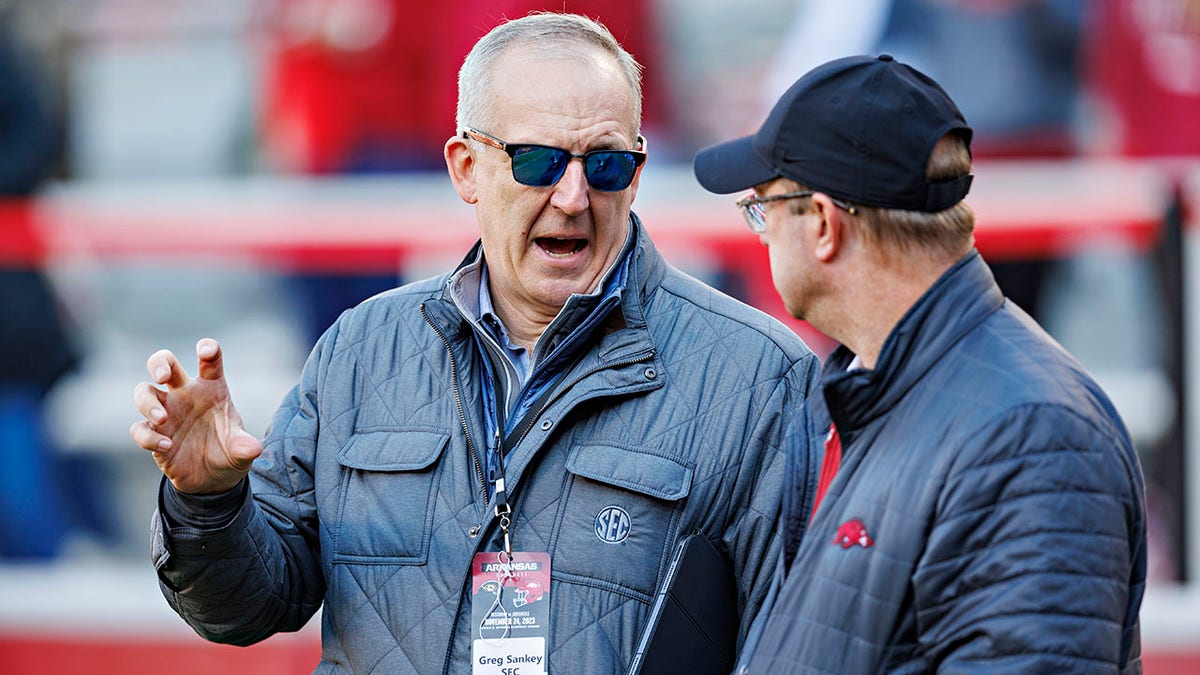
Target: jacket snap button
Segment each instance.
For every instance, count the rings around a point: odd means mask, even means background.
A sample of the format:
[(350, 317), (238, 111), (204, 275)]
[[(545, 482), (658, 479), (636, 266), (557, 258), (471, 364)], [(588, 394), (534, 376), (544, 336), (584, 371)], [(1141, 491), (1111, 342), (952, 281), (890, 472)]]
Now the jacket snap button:
[(476, 525), (476, 526), (471, 527), (468, 533), (469, 537), (473, 539), (477, 537), (480, 531), (480, 526)]
[(657, 374), (655, 369), (651, 367), (645, 369), (644, 374), (646, 378), (652, 380), (656, 378)]
[(553, 425), (552, 421), (547, 419), (542, 421), (540, 425), (541, 430), (546, 431), (550, 429)]

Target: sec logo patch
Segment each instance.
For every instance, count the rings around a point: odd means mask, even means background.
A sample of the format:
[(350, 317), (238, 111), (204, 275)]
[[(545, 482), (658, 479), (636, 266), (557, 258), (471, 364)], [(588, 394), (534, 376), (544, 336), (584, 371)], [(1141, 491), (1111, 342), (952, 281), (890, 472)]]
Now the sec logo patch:
[(613, 544), (620, 543), (626, 539), (631, 527), (631, 520), (628, 513), (619, 506), (608, 506), (599, 512), (595, 519), (594, 530), (597, 537), (603, 542)]

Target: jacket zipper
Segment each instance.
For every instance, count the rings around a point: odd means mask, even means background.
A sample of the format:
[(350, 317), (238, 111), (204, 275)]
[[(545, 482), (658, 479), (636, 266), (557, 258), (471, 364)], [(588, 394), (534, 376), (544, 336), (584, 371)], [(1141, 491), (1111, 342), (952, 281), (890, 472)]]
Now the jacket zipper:
[[(567, 385), (558, 389), (556, 394), (543, 403), (536, 415), (528, 416), (528, 421), (523, 427), (517, 440), (513, 445), (514, 448), (524, 440), (534, 423), (548, 408), (552, 403), (577, 384), (596, 373), (607, 369), (624, 367), (653, 359), (655, 351), (651, 350), (637, 357), (596, 368), (575, 378)], [(463, 599), (461, 595), (452, 625), (443, 665), (442, 675), (449, 675), (451, 662)], [(422, 314), (449, 349), (448, 341), (445, 337), (429, 319), (422, 304)], [(468, 443), (476, 463), (477, 470), (482, 480), (482, 471), (468, 435)], [(457, 373), (453, 356), (451, 352), (452, 373)], [(455, 389), (456, 401), (460, 400), (456, 380)], [(466, 432), (465, 416), (462, 421)], [(463, 413), (460, 404), (459, 409), (460, 417)], [(486, 496), (486, 483), (483, 491)], [(482, 535), (479, 541), (483, 541)]]
[[(442, 331), (436, 326), (427, 313), (425, 303), (421, 303), (420, 310), (425, 321), (434, 331), (442, 341), (450, 358), (452, 386), (456, 407), (469, 451), (480, 485), (480, 495), (486, 506), (487, 496), (486, 480), (478, 454), (471, 439), (460, 392), (457, 372), (457, 362), (448, 339)], [(463, 598), (461, 594), (451, 627), (451, 632), (443, 662), (443, 675), (448, 675), (452, 657), (459, 618), (462, 606)]]
[(421, 303), (420, 308), (422, 316), (442, 341), (449, 356), (451, 369), (452, 388), (457, 411), (468, 449), (479, 483), (481, 499), (486, 503), (487, 499), (487, 488), (486, 479), (479, 456), (471, 437), (466, 417), (459, 385), (457, 362), (448, 338), (430, 318), (427, 312), (425, 303)]
[[(421, 303), (420, 310), (425, 321), (432, 328), (444, 345), (450, 358), (452, 385), (456, 407), (472, 461), (479, 481), (481, 498), (487, 502), (487, 487), (486, 480), (478, 454), (471, 439), (460, 392), (457, 372), (457, 362), (448, 339), (429, 317), (424, 303)], [(577, 377), (566, 386), (558, 389), (558, 393), (546, 401), (539, 409), (536, 415), (529, 416), (529, 422), (525, 424), (517, 441), (513, 446), (520, 445), (536, 421), (561, 394), (592, 375), (603, 370), (627, 366), (653, 359), (655, 352), (651, 350), (644, 355), (591, 370)], [(458, 617), (460, 612), (456, 611), (444, 660), (443, 674), (448, 673), (454, 646), (454, 639), (459, 621)], [(463, 600), (460, 595), (459, 609)]]

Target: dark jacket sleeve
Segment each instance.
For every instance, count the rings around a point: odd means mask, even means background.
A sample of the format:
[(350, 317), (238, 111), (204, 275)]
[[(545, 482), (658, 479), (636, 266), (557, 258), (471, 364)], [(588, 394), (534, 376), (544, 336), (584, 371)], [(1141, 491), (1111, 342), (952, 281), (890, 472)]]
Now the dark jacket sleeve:
[(1136, 617), (1128, 617), (1131, 597), (1142, 595), (1145, 559), (1141, 480), (1127, 436), (1115, 428), (1102, 429), (1070, 409), (1043, 405), (1018, 408), (987, 424), (953, 455), (925, 552), (914, 573), (912, 590), (921, 643), (933, 669), (948, 672), (1115, 672), (1139, 659)]
[(316, 399), (323, 348), (337, 329), (332, 329), (316, 346), (298, 383), (275, 414), (262, 456), (255, 461), (246, 495), (231, 522), (213, 528), (172, 527), (160, 511), (154, 515), (153, 556), (163, 593), (169, 603), (202, 637), (217, 642), (245, 645), (260, 641), (275, 633), (299, 630), (320, 607), (326, 588), (321, 568), (312, 467), (316, 450), (318, 423)]

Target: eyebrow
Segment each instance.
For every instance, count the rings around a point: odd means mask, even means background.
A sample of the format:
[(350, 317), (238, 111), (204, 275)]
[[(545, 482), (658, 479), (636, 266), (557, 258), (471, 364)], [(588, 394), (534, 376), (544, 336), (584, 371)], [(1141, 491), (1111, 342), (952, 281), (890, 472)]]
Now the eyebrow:
[[(593, 144), (585, 147), (579, 154), (585, 154), (592, 151), (631, 151), (643, 152), (645, 149), (639, 150), (637, 145), (640, 134), (634, 138), (633, 144), (627, 146), (620, 138), (613, 138), (606, 136), (597, 141)], [(570, 149), (566, 146), (548, 142), (527, 141), (511, 141), (508, 145), (538, 145), (563, 149)]]

